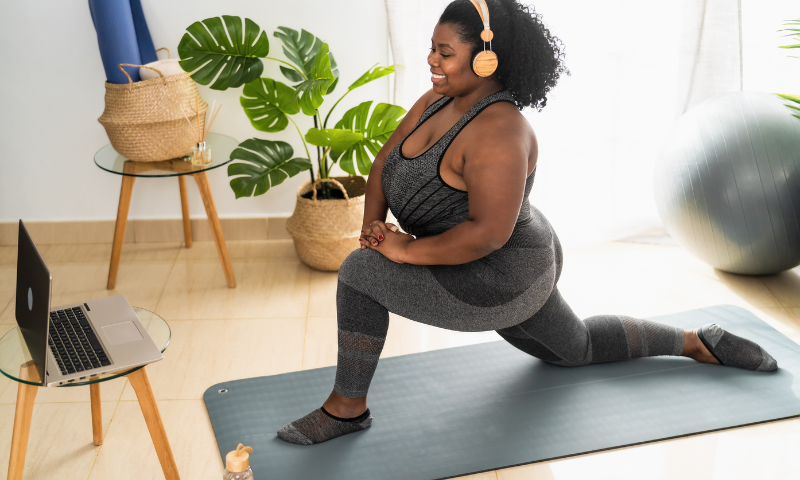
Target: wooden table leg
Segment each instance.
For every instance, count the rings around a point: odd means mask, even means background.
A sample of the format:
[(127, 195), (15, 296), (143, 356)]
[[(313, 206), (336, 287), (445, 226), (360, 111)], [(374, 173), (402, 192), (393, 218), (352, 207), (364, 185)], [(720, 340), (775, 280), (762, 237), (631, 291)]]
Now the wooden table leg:
[(180, 190), (183, 224), (186, 248), (192, 248), (192, 238), (190, 218), (185, 176), (178, 176)]
[(107, 285), (107, 289), (111, 290), (115, 288), (121, 252), (125, 233), (133, 186), (136, 178), (132, 176), (123, 176), (122, 181), (113, 243)]
[(236, 283), (233, 271), (222, 230), (220, 224), (209, 183), (205, 172), (201, 172), (193, 175), (198, 185), (203, 201), (219, 255), (221, 260), (228, 286), (235, 289)]
[(135, 391), (145, 420), (166, 480), (180, 480), (176, 464), (162, 421), (146, 370), (142, 367), (134, 372), (126, 375)]
[(90, 384), (90, 395), (92, 419), (93, 442), (96, 447), (102, 445), (103, 441), (102, 416), (101, 403), (100, 384), (96, 383), (94, 384)]
[[(19, 383), (17, 396), (12, 438), (7, 477), (10, 480), (21, 480), (23, 477), (23, 473), (29, 438), (30, 428), (35, 397), (38, 391), (38, 387), (24, 383)], [(20, 378), (29, 378), (22, 371)], [(25, 364), (22, 369), (28, 369)]]

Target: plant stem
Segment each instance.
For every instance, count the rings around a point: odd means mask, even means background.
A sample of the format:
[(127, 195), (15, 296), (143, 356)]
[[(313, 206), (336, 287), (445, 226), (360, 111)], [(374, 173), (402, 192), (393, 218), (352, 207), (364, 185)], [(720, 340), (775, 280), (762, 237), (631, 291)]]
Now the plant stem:
[[(320, 178), (327, 178), (322, 175), (323, 169), (321, 163), (320, 164), (322, 157), (322, 153), (319, 146), (316, 146), (318, 162), (319, 166)], [(319, 128), (318, 120), (318, 116), (314, 116), (313, 119), (315, 128)]]
[[(320, 168), (324, 170), (324, 175), (321, 174), (320, 178), (329, 178), (329, 171), (327, 163), (327, 150), (320, 160)], [(331, 199), (331, 186), (327, 181), (322, 184), (322, 191), (324, 199)], [(315, 127), (320, 123), (321, 115), (318, 108), (314, 117)], [(318, 151), (319, 153), (319, 146)]]
[[(332, 188), (330, 182), (323, 182), (322, 186), (324, 198), (328, 199), (332, 199)], [(327, 170), (327, 156), (331, 150), (331, 146), (324, 150), (323, 159), (323, 163), (326, 169), (326, 173), (324, 178), (330, 178), (329, 173)]]
[[(287, 118), (294, 124), (303, 143), (307, 156), (310, 162), (311, 160), (311, 156), (307, 144), (301, 131), (297, 123), (293, 119), (293, 118), (287, 115)], [(310, 171), (312, 186), (315, 180), (314, 175), (313, 168), (309, 168)]]
[[(315, 148), (317, 149), (319, 178), (327, 178), (327, 175), (325, 175), (325, 169), (323, 165), (323, 158), (319, 145)], [(327, 182), (323, 182), (321, 185), (322, 194), (321, 198), (324, 199), (329, 198), (325, 196)], [(313, 118), (315, 128), (319, 128), (318, 115), (314, 115)]]
[(303, 78), (307, 80), (308, 79), (304, 72), (300, 70), (294, 65), (290, 63), (276, 58), (270, 57), (263, 57), (263, 58), (271, 60), (282, 63), (287, 65), (299, 73)]
[(323, 128), (327, 128), (327, 123), (330, 116), (332, 112), (343, 98), (353, 90), (349, 90), (343, 94), (335, 103), (331, 108), (326, 116), (323, 126)]
[[(331, 151), (331, 147), (328, 147), (325, 151), (323, 157), (324, 162), (325, 160), (326, 170), (326, 175), (327, 173), (327, 157), (330, 151)], [(327, 179), (327, 174), (326, 177)]]

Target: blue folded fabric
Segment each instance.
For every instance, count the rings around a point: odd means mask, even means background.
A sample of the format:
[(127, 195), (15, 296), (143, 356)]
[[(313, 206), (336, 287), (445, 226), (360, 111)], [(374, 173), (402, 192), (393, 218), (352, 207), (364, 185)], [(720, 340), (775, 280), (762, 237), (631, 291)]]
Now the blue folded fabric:
[(157, 61), (158, 59), (152, 38), (146, 21), (141, 3), (141, 0), (130, 0), (130, 4), (137, 40), (141, 61), (143, 65), (151, 62)]
[[(129, 0), (89, 0), (90, 11), (97, 34), (100, 52), (108, 82), (114, 84), (123, 84), (128, 83), (128, 79), (118, 68), (119, 63), (141, 64), (141, 60), (130, 2)], [(138, 69), (124, 66), (134, 82), (140, 80)]]

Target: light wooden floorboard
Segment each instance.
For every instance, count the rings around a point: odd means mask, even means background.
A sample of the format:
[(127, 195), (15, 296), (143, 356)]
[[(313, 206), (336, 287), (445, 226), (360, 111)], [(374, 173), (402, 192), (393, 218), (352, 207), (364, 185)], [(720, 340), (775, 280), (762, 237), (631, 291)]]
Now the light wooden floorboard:
[[(316, 272), (298, 261), (291, 240), (227, 242), (239, 288), (228, 289), (213, 242), (196, 242), (191, 250), (177, 243), (125, 244), (116, 290), (105, 290), (110, 244), (84, 245), (48, 245), (41, 250), (54, 276), (53, 301), (64, 303), (113, 294), (125, 294), (132, 304), (152, 309), (166, 318), (174, 333), (164, 360), (147, 368), (182, 479), (220, 479), (222, 465), (201, 395), (212, 384), (226, 380), (330, 366), (336, 363), (336, 273)], [(745, 277), (716, 271), (674, 246), (614, 242), (567, 249), (559, 289), (580, 317), (609, 313), (649, 317), (720, 304), (744, 306), (800, 344), (800, 268), (773, 276)], [(469, 480), (666, 479), (800, 479), (800, 420), (790, 420), (467, 476)], [(88, 388), (42, 389), (37, 396), (25, 479), (163, 478), (133, 391), (122, 378), (102, 385), (105, 443), (100, 448), (92, 445)], [(388, 338), (382, 356), (386, 357), (498, 340), (495, 332), (473, 333), (454, 332), (419, 324), (392, 314)], [(14, 325), (15, 247), (0, 247), (0, 334)], [(16, 384), (2, 377), (0, 381), (0, 469), (4, 472), (12, 429)]]

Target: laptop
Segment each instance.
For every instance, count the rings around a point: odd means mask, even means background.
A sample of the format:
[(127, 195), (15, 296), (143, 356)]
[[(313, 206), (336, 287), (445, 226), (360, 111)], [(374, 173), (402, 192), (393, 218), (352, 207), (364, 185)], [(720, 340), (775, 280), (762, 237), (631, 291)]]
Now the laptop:
[(89, 381), (100, 375), (127, 370), (160, 360), (164, 357), (123, 295), (117, 295), (50, 308), (52, 276), (23, 224), (21, 219), (19, 225), (16, 300), (16, 320), (35, 367), (44, 386), (55, 386), (74, 382)]

